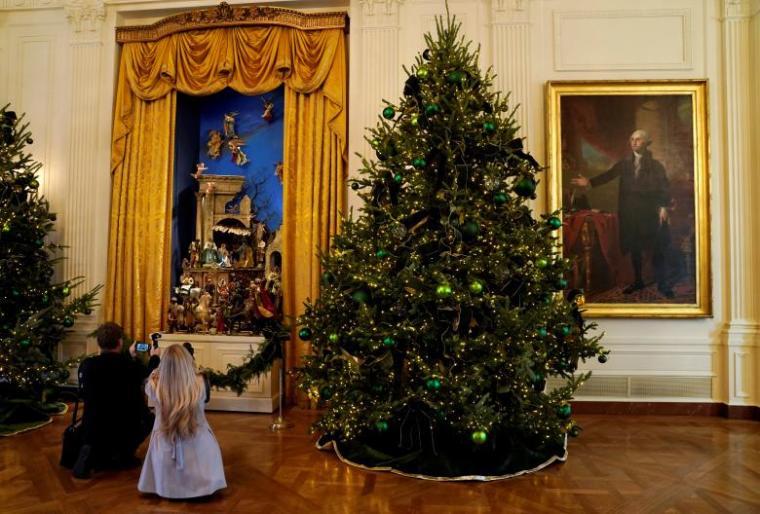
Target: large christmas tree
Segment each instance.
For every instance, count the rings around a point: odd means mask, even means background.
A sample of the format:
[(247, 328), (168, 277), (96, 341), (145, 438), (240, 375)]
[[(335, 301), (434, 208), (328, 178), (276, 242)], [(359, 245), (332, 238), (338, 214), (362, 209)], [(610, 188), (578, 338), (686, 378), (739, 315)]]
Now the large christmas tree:
[[(389, 467), (412, 475), (443, 477), (503, 477), (565, 458), (566, 434), (577, 435), (580, 429), (571, 418), (570, 398), (588, 374), (575, 374), (579, 360), (594, 357), (606, 361), (606, 353), (580, 316), (581, 292), (564, 292), (569, 264), (558, 247), (559, 212), (534, 217), (527, 200), (535, 197), (539, 165), (523, 148), (508, 99), (492, 89), (493, 75), (478, 70), (477, 55), (459, 35), (459, 24), (451, 18), (437, 22), (437, 37), (425, 36), (427, 47), (408, 73), (403, 98), (396, 104), (387, 103), (369, 139), (378, 159), (363, 161), (362, 177), (351, 184), (365, 202), (361, 217), (344, 221), (341, 234), (335, 237), (330, 254), (324, 256), (321, 297), (313, 304), (307, 303), (299, 336), (312, 344), (313, 353), (299, 371), (301, 387), (326, 406), (315, 426), (348, 460), (370, 467)], [(555, 376), (561, 385), (547, 391), (546, 379)]]
[(71, 298), (71, 292), (79, 283), (79, 279), (53, 282), (55, 264), (60, 258), (60, 246), (46, 239), (53, 228), (56, 217), (49, 210), (48, 202), (38, 192), (39, 184), (37, 174), (41, 167), (24, 148), (33, 142), (27, 125), (7, 106), (0, 109), (0, 285), (0, 404), (0, 429), (37, 418), (44, 420), (46, 396), (51, 387), (66, 380), (70, 374), (68, 368), (56, 359), (57, 345), (74, 322), (77, 313), (90, 311), (99, 287), (76, 298)]

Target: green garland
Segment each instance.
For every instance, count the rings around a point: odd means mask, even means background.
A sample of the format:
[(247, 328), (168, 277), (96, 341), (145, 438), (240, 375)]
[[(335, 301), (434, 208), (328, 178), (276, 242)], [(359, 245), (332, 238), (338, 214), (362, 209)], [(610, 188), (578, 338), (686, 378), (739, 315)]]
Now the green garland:
[(283, 358), (283, 342), (289, 339), (289, 327), (285, 326), (278, 320), (268, 320), (262, 331), (265, 341), (258, 350), (251, 349), (242, 364), (236, 366), (228, 363), (226, 372), (221, 372), (207, 368), (202, 368), (202, 372), (206, 375), (212, 387), (225, 388), (235, 391), (239, 395), (245, 391), (251, 379), (256, 378), (270, 370), (275, 360)]

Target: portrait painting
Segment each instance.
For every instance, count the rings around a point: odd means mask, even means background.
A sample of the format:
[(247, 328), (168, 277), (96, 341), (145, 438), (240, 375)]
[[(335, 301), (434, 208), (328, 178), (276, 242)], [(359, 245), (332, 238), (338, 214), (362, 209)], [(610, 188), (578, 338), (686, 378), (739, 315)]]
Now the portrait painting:
[(572, 268), (567, 279), (569, 287), (583, 290), (588, 316), (596, 317), (697, 317), (710, 315), (709, 191), (708, 187), (706, 81), (572, 82), (548, 82), (547, 91), (548, 206), (550, 211), (561, 209), (563, 223), (560, 241), (562, 254), (571, 260)]

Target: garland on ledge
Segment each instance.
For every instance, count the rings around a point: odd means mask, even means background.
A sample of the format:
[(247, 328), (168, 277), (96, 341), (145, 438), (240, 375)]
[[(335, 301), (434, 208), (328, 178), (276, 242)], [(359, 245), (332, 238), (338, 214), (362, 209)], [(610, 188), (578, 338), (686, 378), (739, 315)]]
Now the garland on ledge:
[(245, 391), (251, 379), (256, 378), (270, 370), (275, 360), (283, 358), (283, 343), (289, 339), (289, 328), (277, 320), (268, 320), (262, 331), (265, 341), (257, 351), (251, 349), (242, 364), (236, 366), (228, 363), (226, 372), (221, 372), (206, 368), (202, 369), (212, 387), (227, 388), (234, 391), (239, 395)]

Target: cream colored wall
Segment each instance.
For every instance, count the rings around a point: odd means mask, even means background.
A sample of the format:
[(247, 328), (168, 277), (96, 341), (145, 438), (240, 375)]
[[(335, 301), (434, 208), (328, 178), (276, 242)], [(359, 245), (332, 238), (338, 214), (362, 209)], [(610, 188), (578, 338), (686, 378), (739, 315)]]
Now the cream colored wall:
[[(760, 163), (758, 132), (750, 120), (760, 117), (760, 103), (754, 98), (760, 86), (760, 0), (643, 0), (633, 3), (621, 0), (450, 0), (448, 8), (462, 20), (465, 34), (481, 46), (481, 65), (494, 67), (499, 76), (496, 86), (512, 93), (528, 148), (544, 161), (544, 85), (547, 80), (658, 79), (708, 78), (709, 82), (712, 258), (714, 318), (686, 320), (598, 320), (612, 354), (607, 365), (589, 364), (596, 374), (585, 391), (585, 398), (693, 401), (719, 401), (760, 406), (760, 352), (757, 348), (759, 315), (757, 259), (752, 252), (760, 243), (755, 234), (760, 223), (751, 203), (759, 188), (751, 173)], [(19, 112), (26, 111), (35, 134), (34, 153), (44, 164), (41, 186), (60, 215), (56, 237), (71, 248), (60, 272), (66, 276), (85, 275), (87, 285), (105, 282), (109, 202), (109, 144), (117, 49), (113, 39), (115, 25), (148, 23), (172, 13), (215, 3), (200, 1), (0, 0), (0, 70), (0, 98), (7, 98)], [(351, 17), (349, 122), (350, 170), (360, 168), (355, 150), (370, 156), (362, 128), (374, 124), (383, 98), (396, 99), (400, 94), (405, 76), (402, 70), (423, 47), (422, 31), (434, 28), (434, 17), (446, 10), (441, 0), (366, 0), (315, 2), (267, 2), (287, 7), (318, 9), (348, 8)], [(98, 320), (99, 313), (79, 322), (63, 353), (77, 353), (85, 350), (85, 337)], [(361, 206), (349, 189), (350, 205)], [(541, 193), (535, 208), (544, 208)]]

